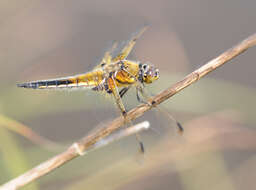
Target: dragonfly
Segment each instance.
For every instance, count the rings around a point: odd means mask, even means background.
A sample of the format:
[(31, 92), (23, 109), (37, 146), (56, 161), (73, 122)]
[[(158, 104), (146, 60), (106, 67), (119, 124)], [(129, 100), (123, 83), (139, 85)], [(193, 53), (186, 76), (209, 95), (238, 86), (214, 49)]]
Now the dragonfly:
[(90, 89), (96, 91), (101, 91), (113, 95), (115, 102), (121, 113), (125, 118), (127, 112), (121, 98), (122, 98), (132, 86), (136, 88), (137, 99), (141, 102), (140, 93), (144, 96), (145, 95), (144, 88), (145, 84), (149, 84), (155, 81), (159, 78), (159, 69), (153, 65), (148, 63), (140, 63), (142, 62), (126, 59), (132, 50), (138, 39), (146, 30), (149, 27), (144, 26), (134, 34), (131, 38), (116, 56), (111, 55), (117, 47), (117, 43), (114, 43), (110, 50), (107, 50), (104, 55), (99, 64), (91, 71), (81, 74), (70, 76), (52, 79), (41, 80), (17, 84), (18, 87), (28, 88), (35, 89)]
[[(140, 29), (130, 38), (116, 55), (114, 55), (114, 51), (117, 50), (118, 43), (114, 43), (110, 49), (105, 52), (103, 57), (98, 64), (94, 69), (88, 72), (81, 74), (70, 76), (52, 79), (41, 80), (17, 84), (18, 88), (19, 87), (34, 89), (90, 89), (94, 91), (105, 92), (112, 95), (118, 108), (120, 111), (121, 115), (125, 118), (127, 114), (125, 107), (122, 101), (123, 97), (131, 87), (135, 87), (137, 100), (142, 103), (147, 103), (149, 98), (149, 97), (145, 91), (145, 84), (150, 84), (159, 79), (159, 69), (150, 63), (141, 63), (140, 61), (136, 61), (128, 59), (127, 58), (130, 53), (135, 45), (137, 41), (146, 30), (147, 30), (148, 26), (145, 26)], [(179, 122), (176, 121), (173, 117), (157, 107), (159, 111), (166, 114), (173, 121), (175, 121), (178, 127), (179, 131), (183, 132), (183, 129)], [(136, 136), (141, 148), (142, 152), (144, 152), (144, 147), (142, 141)]]

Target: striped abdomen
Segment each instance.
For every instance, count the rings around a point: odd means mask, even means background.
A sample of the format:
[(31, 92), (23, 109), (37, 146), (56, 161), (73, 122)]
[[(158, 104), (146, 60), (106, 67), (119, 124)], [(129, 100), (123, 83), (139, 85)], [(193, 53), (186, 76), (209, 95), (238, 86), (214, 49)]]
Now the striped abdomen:
[(99, 70), (95, 71), (94, 71), (79, 75), (72, 76), (63, 78), (58, 78), (54, 79), (44, 80), (29, 82), (25, 83), (17, 84), (18, 87), (28, 88), (37, 89), (56, 89), (75, 88), (91, 88), (95, 87), (99, 85), (103, 79), (103, 71)]

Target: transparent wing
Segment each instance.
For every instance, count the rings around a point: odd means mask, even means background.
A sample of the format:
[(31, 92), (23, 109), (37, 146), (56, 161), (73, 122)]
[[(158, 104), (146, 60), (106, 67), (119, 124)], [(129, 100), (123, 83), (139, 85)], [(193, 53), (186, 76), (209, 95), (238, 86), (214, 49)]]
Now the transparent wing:
[(112, 54), (116, 49), (118, 45), (118, 44), (117, 42), (113, 42), (111, 48), (110, 48), (105, 52), (103, 57), (100, 61), (98, 65), (93, 68), (95, 69), (100, 68), (107, 64), (110, 64), (112, 59)]
[(117, 42), (113, 42), (110, 48), (108, 48), (105, 52), (103, 57), (99, 62), (94, 68), (95, 69), (97, 69), (102, 67), (111, 63), (115, 63), (126, 58), (129, 54), (133, 48), (136, 43), (137, 39), (145, 32), (148, 27), (149, 26), (143, 26), (143, 27), (133, 34), (129, 41), (124, 41), (118, 44)]
[(137, 39), (147, 30), (148, 26), (145, 26), (143, 27), (133, 34), (131, 38), (125, 45), (122, 49), (120, 53), (117, 54), (117, 56), (113, 56), (112, 62), (117, 62), (126, 58), (129, 54), (133, 48), (136, 43)]

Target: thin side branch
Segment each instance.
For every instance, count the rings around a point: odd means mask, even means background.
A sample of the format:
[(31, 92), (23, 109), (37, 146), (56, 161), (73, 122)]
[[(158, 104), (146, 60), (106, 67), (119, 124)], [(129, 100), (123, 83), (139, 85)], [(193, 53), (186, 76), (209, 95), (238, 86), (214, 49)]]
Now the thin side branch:
[(66, 151), (43, 163), (22, 175), (14, 179), (2, 186), (1, 190), (6, 189), (17, 189), (46, 174), (61, 166), (67, 162), (75, 158), (80, 155), (79, 153), (88, 151), (91, 147), (102, 139), (108, 136), (125, 124), (128, 120), (133, 120), (141, 116), (147, 111), (166, 100), (188, 86), (197, 81), (210, 72), (214, 70), (243, 52), (249, 48), (256, 45), (256, 33), (238, 44), (232, 48), (226, 51), (219, 56), (188, 75), (182, 80), (153, 97), (148, 104), (142, 104), (133, 109), (127, 113), (126, 121), (121, 117), (117, 118), (110, 123), (107, 127), (99, 129), (89, 136), (87, 136), (77, 143), (77, 146), (72, 146)]
[(123, 129), (123, 130), (116, 132), (118, 133), (113, 133), (110, 135), (102, 139), (94, 144), (88, 149), (85, 151), (81, 150), (80, 147), (82, 146), (81, 142), (74, 143), (73, 146), (76, 150), (76, 152), (80, 155), (84, 155), (93, 150), (100, 148), (109, 144), (122, 138), (129, 136), (133, 134), (136, 134), (142, 131), (142, 130), (146, 130), (150, 127), (150, 123), (148, 121), (144, 121), (131, 127)]
[(52, 158), (47, 161), (40, 164), (34, 168), (20, 176), (12, 180), (0, 187), (0, 190), (14, 190), (18, 189), (40, 177), (48, 173), (54, 169), (60, 166), (66, 162), (80, 155), (84, 155), (90, 151), (100, 148), (120, 139), (139, 132), (149, 129), (150, 125), (149, 121), (145, 121), (138, 124), (122, 130), (112, 134), (108, 137), (104, 138), (96, 143), (86, 151), (82, 152), (79, 147), (81, 146), (81, 142), (77, 142), (75, 143), (71, 146), (64, 152)]

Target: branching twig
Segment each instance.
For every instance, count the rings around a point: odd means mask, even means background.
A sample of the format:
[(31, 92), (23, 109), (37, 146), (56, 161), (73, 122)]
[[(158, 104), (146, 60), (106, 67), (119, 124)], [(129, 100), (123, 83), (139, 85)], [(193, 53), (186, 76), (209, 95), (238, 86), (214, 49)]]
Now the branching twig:
[[(144, 122), (137, 124), (133, 126), (120, 131), (117, 133), (112, 134), (109, 136), (99, 141), (93, 145), (90, 149), (90, 150), (94, 150), (100, 148), (109, 144), (122, 138), (133, 134), (137, 134), (137, 133), (147, 129), (150, 127), (150, 123), (148, 121), (144, 121)], [(88, 151), (81, 153), (84, 154), (88, 152)], [(77, 145), (79, 144), (75, 144), (73, 145)]]
[(145, 121), (138, 124), (122, 130), (117, 133), (114, 133), (107, 137), (101, 140), (96, 143), (86, 151), (82, 153), (78, 146), (82, 146), (81, 141), (75, 143), (71, 146), (64, 152), (41, 164), (20, 176), (14, 179), (0, 187), (0, 190), (14, 190), (19, 188), (48, 173), (59, 166), (72, 159), (80, 155), (84, 155), (90, 151), (100, 148), (109, 144), (115, 141), (125, 137), (148, 129), (150, 125), (148, 121)]
[[(84, 152), (91, 148), (94, 144), (98, 142), (102, 139), (111, 134), (122, 126), (125, 122), (124, 117), (119, 117), (111, 122), (107, 127), (99, 129), (91, 135), (86, 137), (80, 141), (77, 145), (71, 147), (66, 151), (43, 163), (22, 175), (14, 179), (2, 186), (1, 190), (6, 189), (16, 189), (27, 184), (36, 179), (63, 165), (65, 163), (79, 156), (77, 149), (81, 152)], [(230, 60), (243, 52), (249, 48), (256, 45), (256, 34), (254, 34), (237, 45), (230, 49), (226, 51), (222, 54), (188, 75), (182, 80), (153, 97), (148, 104), (142, 104), (133, 109), (127, 113), (126, 121), (129, 120), (133, 120), (139, 117), (152, 108), (166, 100), (180, 91), (198, 80), (210, 72), (214, 70)]]

